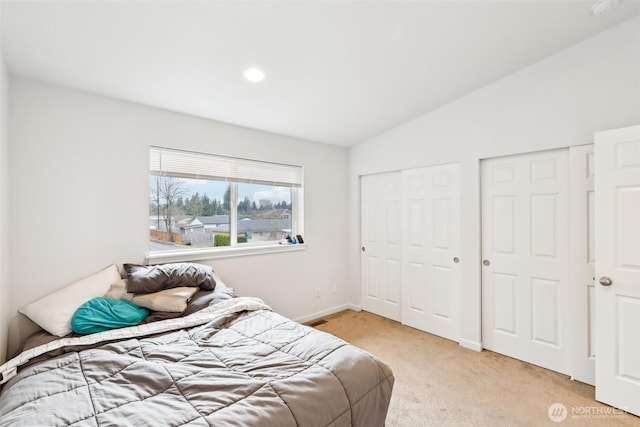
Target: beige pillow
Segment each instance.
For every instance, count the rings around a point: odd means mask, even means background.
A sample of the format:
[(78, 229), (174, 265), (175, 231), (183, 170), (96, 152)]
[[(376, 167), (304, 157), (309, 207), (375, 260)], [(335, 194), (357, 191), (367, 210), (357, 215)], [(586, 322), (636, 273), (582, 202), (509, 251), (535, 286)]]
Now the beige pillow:
[(155, 311), (176, 312), (181, 312), (185, 310), (190, 299), (200, 289), (196, 287), (180, 287), (147, 294), (136, 294), (127, 292), (127, 279), (123, 279), (113, 284), (105, 295), (105, 297), (117, 299), (128, 300), (140, 307), (144, 307)]
[(116, 299), (129, 300), (129, 301), (133, 298), (134, 294), (128, 293), (126, 289), (127, 281), (126, 279), (122, 279), (117, 282), (112, 284), (108, 292), (103, 296), (110, 298)]
[(136, 294), (131, 298), (131, 302), (138, 306), (147, 308), (154, 311), (175, 312), (182, 312), (187, 308), (187, 304), (191, 297), (200, 289), (197, 287), (178, 287), (176, 288), (168, 289), (153, 293), (145, 294)]
[(71, 325), (71, 319), (76, 310), (83, 304), (94, 297), (103, 296), (112, 284), (119, 281), (121, 277), (118, 267), (114, 264), (94, 274), (69, 285), (34, 302), (21, 308), (19, 312), (27, 316), (50, 334), (62, 337), (72, 332)]
[(217, 291), (225, 289), (229, 288), (228, 287), (222, 279), (214, 272), (214, 277), (216, 284), (215, 290)]

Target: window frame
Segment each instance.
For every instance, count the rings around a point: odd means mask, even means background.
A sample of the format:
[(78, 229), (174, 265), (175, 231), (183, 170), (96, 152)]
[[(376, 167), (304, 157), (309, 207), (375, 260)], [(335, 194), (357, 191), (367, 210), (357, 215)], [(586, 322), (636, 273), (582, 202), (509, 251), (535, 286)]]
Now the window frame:
[[(189, 248), (161, 251), (153, 251), (148, 247), (146, 262), (151, 264), (222, 258), (294, 251), (306, 249), (306, 244), (281, 244), (276, 240), (266, 241), (238, 243), (238, 183), (249, 183), (287, 187), (291, 189), (291, 235), (304, 234), (304, 200), (303, 195), (304, 181), (304, 166), (293, 165), (250, 159), (225, 156), (199, 152), (154, 146), (149, 147), (149, 172), (148, 177), (157, 176), (171, 177), (187, 179), (202, 179), (228, 182), (230, 187), (229, 231), (230, 241), (230, 246), (223, 246), (207, 248)], [(167, 167), (168, 171), (163, 171), (161, 158), (163, 154), (170, 157), (174, 154), (188, 160), (192, 157), (195, 163), (198, 158), (211, 159), (215, 162), (221, 163), (228, 162), (228, 169), (231, 170), (239, 164), (243, 172), (233, 172), (236, 176), (223, 176), (219, 173), (208, 175), (201, 165), (197, 163), (198, 174), (186, 173), (181, 175), (180, 170), (186, 170), (183, 165), (179, 165), (172, 171), (171, 166)], [(252, 164), (259, 170), (257, 179), (250, 177)], [(271, 181), (263, 178), (269, 176), (270, 169), (275, 169), (274, 176), (277, 180)], [(291, 176), (292, 183), (286, 183), (282, 178), (287, 179), (287, 171)], [(152, 215), (150, 207), (148, 216)]]

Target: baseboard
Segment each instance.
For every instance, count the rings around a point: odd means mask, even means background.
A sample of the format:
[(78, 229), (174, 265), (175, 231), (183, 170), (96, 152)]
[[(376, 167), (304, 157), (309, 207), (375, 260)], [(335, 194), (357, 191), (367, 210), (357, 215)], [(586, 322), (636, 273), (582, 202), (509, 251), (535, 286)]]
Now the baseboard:
[(293, 320), (299, 323), (303, 323), (336, 313), (342, 311), (346, 310), (361, 311), (361, 307), (353, 304), (348, 303), (317, 312), (294, 319)]
[(459, 341), (459, 345), (465, 348), (466, 348), (479, 352), (483, 350), (483, 348), (482, 343), (469, 340), (468, 340), (461, 338)]

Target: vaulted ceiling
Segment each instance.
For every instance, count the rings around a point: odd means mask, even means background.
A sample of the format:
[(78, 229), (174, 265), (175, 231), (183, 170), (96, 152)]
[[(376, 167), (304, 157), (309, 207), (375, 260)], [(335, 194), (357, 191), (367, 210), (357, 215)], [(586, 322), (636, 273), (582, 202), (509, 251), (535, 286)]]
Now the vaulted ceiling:
[[(5, 1), (1, 2), (3, 51), (10, 73), (103, 95), (243, 126), (329, 144), (351, 146), (401, 124), (640, 14), (640, 1), (627, 0), (601, 16), (591, 14), (592, 1), (518, 1), (166, 1)], [(241, 73), (252, 65), (265, 71), (267, 77), (258, 84), (244, 80)]]

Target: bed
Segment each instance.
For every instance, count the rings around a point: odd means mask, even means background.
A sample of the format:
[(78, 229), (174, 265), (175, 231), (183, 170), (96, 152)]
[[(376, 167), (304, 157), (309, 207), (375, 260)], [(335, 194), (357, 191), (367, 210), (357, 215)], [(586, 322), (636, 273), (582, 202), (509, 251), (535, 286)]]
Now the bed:
[(390, 368), (374, 356), (333, 336), (290, 320), (276, 313), (260, 299), (248, 297), (211, 299), (204, 307), (198, 307), (185, 315), (79, 336), (56, 337), (48, 342), (30, 347), (0, 367), (0, 381), (4, 383), (0, 396), (0, 426), (65, 426), (148, 425), (179, 426), (383, 426), (395, 380)]

